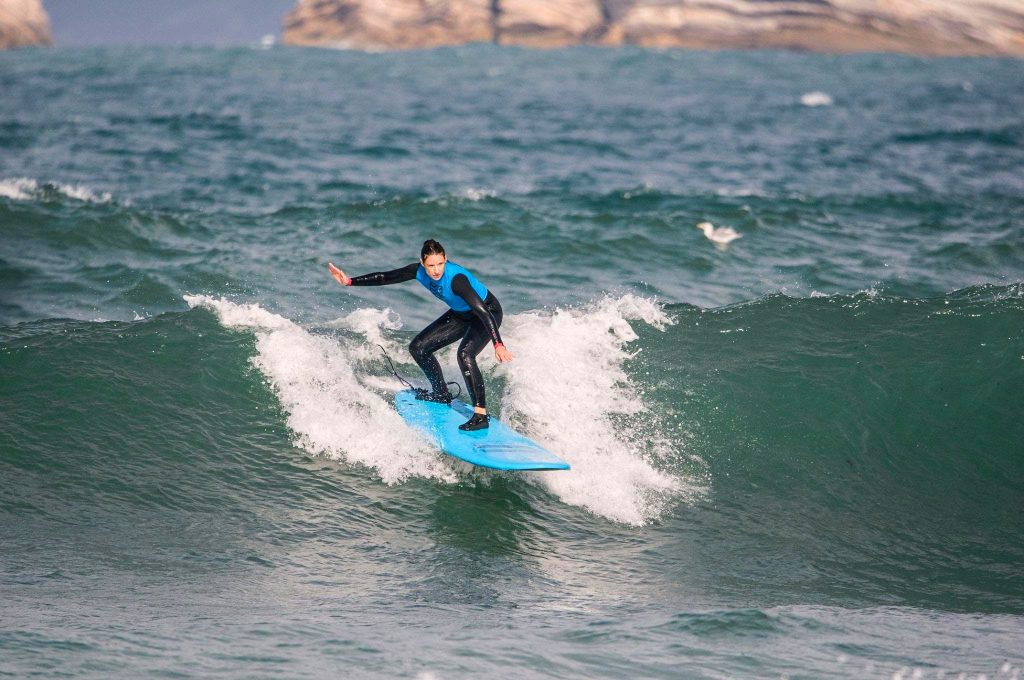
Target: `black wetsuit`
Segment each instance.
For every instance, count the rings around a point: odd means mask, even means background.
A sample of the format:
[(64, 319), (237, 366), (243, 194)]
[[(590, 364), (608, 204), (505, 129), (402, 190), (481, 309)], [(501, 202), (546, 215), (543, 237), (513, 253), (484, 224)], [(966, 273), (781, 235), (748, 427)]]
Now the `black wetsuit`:
[[(457, 360), (475, 407), (486, 408), (484, 384), (475, 357), (490, 341), (496, 345), (502, 343), (498, 329), (503, 319), (502, 307), (493, 293), (488, 292), (486, 299), (481, 299), (464, 275), (458, 274), (451, 281), (452, 292), (462, 298), (471, 310), (467, 312), (460, 312), (450, 309), (420, 332), (409, 345), (410, 352), (429, 380), (435, 394), (447, 394), (447, 388), (440, 365), (433, 355), (436, 351), (461, 339), (457, 354)], [(351, 278), (351, 286), (372, 286), (387, 285), (414, 280), (421, 265), (416, 262), (401, 268), (383, 272), (376, 272)]]

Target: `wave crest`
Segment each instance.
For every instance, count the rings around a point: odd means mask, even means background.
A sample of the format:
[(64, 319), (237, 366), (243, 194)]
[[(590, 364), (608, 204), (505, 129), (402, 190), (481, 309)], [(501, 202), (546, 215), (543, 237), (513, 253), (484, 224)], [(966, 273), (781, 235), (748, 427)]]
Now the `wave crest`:
[(38, 199), (54, 193), (83, 202), (98, 203), (109, 203), (112, 199), (112, 194), (106, 192), (96, 193), (87, 187), (55, 183), (47, 183), (41, 184), (36, 180), (27, 178), (0, 179), (0, 197), (21, 201)]
[(629, 322), (639, 322), (662, 331), (673, 322), (655, 302), (631, 294), (617, 298), (607, 297), (578, 308), (520, 314), (510, 318), (504, 335), (517, 358), (498, 369), (508, 382), (502, 401), (503, 414), (516, 426), (571, 463), (572, 469), (565, 473), (530, 476), (564, 501), (620, 522), (639, 526), (655, 520), (681, 496), (699, 491), (691, 482), (662, 471), (658, 464), (669, 457), (676, 445), (665, 436), (657, 415), (648, 411), (642, 387), (631, 379), (623, 367), (632, 356), (627, 346), (639, 337)]
[(362, 464), (374, 469), (386, 483), (397, 483), (414, 476), (429, 477), (451, 482), (456, 479), (451, 467), (438, 458), (415, 432), (409, 428), (380, 393), (364, 385), (357, 376), (351, 348), (333, 338), (314, 335), (291, 321), (253, 304), (241, 304), (204, 295), (186, 295), (185, 300), (191, 308), (200, 307), (214, 311), (223, 326), (252, 331), (256, 339), (256, 354), (250, 361), (265, 377), (287, 415), (287, 425), (294, 434), (293, 444), (311, 453)]

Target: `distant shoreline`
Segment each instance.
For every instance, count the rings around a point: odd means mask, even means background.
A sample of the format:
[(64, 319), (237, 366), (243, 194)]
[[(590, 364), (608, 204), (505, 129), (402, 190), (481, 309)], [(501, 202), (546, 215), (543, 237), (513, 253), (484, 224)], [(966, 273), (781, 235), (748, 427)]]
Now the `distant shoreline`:
[[(374, 0), (298, 0), (282, 20), (281, 44), (374, 52), (411, 50), (482, 43), (545, 49), (582, 45), (607, 47), (632, 46), (661, 49), (730, 50), (776, 49), (829, 54), (864, 53), (901, 53), (922, 56), (973, 56), (1024, 57), (1024, 5), (1018, 0), (892, 0), (884, 4), (871, 0), (432, 0), (428, 3), (412, 0), (381, 3)], [(6, 0), (0, 4), (0, 49), (53, 45), (50, 19), (41, 0)], [(222, 21), (208, 20), (205, 27), (217, 27)], [(135, 21), (148, 21), (144, 14)]]
[(786, 2), (758, 2), (754, 0), (709, 0), (699, 3), (683, 0), (468, 0), (430, 3), (394, 3), (386, 7), (371, 0), (299, 0), (295, 8), (284, 17), (282, 43), (294, 45), (373, 51), (407, 50), (482, 42), (538, 48), (552, 48), (580, 45), (697, 49), (780, 49), (827, 53), (891, 52), (928, 56), (1024, 56), (1024, 6), (1009, 0), (988, 0), (921, 3), (893, 0), (884, 9), (866, 0), (793, 0)]

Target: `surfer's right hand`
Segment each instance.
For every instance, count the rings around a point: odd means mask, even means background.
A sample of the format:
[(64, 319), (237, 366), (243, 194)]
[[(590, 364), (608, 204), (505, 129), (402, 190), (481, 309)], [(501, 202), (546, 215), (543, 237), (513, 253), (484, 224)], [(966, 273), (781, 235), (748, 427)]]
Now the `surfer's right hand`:
[(497, 360), (501, 363), (512, 361), (513, 357), (512, 353), (507, 350), (503, 344), (499, 343), (500, 344), (495, 345), (495, 353)]
[(340, 268), (336, 267), (333, 263), (329, 262), (328, 267), (330, 274), (342, 285), (347, 286), (351, 286), (351, 280)]

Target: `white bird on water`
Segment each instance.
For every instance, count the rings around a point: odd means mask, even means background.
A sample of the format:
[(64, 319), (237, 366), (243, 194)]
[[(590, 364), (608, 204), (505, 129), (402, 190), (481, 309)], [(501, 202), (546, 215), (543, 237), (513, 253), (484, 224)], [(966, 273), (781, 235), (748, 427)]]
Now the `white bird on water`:
[(701, 229), (706, 237), (714, 243), (724, 245), (732, 241), (742, 237), (742, 235), (734, 229), (730, 227), (715, 227), (711, 222), (702, 222), (696, 225), (696, 228)]

